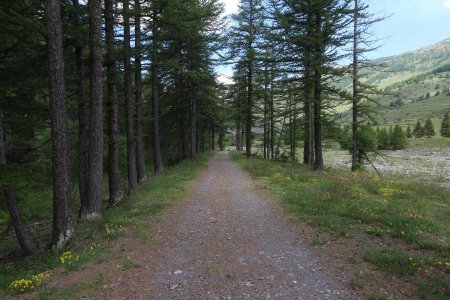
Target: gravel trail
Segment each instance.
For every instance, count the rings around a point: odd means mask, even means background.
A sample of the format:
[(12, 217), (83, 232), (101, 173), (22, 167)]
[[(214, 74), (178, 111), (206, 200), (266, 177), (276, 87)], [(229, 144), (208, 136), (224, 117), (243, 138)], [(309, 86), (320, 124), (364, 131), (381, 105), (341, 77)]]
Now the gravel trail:
[(303, 243), (299, 226), (284, 219), (276, 202), (260, 194), (256, 190), (254, 181), (231, 160), (226, 152), (221, 152), (212, 158), (207, 168), (192, 184), (189, 197), (171, 208), (149, 233), (150, 244), (137, 250), (133, 255), (139, 262), (140, 268), (131, 270), (120, 278), (115, 278), (110, 287), (101, 295), (105, 298), (130, 299), (357, 299), (357, 295), (348, 287), (346, 287), (319, 262)]

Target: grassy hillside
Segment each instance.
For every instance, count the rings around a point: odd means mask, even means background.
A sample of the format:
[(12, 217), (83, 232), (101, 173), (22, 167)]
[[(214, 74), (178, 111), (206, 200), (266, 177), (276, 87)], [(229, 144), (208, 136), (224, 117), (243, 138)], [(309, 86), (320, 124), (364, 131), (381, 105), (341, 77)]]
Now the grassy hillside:
[[(378, 97), (378, 124), (388, 126), (396, 124), (409, 125), (415, 124), (418, 120), (422, 121), (431, 118), (435, 124), (435, 129), (439, 128), (441, 119), (445, 113), (450, 112), (450, 38), (437, 44), (400, 55), (381, 59), (375, 61), (385, 65), (382, 70), (371, 72), (367, 77), (367, 81), (376, 85), (388, 94)], [(338, 110), (342, 113), (341, 120), (347, 123), (350, 119), (349, 106), (343, 106)]]

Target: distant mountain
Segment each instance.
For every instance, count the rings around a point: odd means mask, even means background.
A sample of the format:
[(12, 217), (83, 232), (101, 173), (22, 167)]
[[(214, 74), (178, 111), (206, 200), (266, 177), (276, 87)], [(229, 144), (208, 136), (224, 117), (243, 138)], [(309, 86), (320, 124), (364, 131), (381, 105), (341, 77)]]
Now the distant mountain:
[(450, 39), (446, 39), (433, 45), (424, 47), (414, 51), (410, 51), (399, 55), (381, 58), (374, 60), (375, 63), (383, 64), (385, 66), (379, 71), (373, 71), (368, 74), (367, 81), (372, 84), (375, 84), (381, 87), (385, 87), (393, 83), (407, 79), (415, 75), (432, 71), (437, 68), (445, 64), (450, 63)]
[[(438, 127), (440, 120), (445, 113), (450, 112), (450, 38), (436, 44), (394, 56), (377, 59), (376, 63), (382, 64), (382, 67), (367, 74), (367, 81), (389, 93), (379, 97), (378, 118), (378, 125), (389, 126), (397, 124), (406, 125), (415, 124), (418, 120), (423, 121), (430, 117)], [(351, 115), (348, 106), (342, 108), (341, 122), (349, 122)]]

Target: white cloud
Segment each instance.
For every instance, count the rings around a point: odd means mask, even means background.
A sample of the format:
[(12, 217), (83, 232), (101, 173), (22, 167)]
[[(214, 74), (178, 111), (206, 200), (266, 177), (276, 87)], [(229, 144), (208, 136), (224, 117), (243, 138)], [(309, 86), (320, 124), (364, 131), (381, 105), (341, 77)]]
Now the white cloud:
[(444, 8), (449, 9), (450, 9), (450, 0), (446, 0), (442, 2), (444, 3), (443, 4)]
[(217, 81), (220, 83), (227, 85), (233, 84), (234, 82), (232, 78), (232, 72), (223, 72), (218, 74)]
[(225, 5), (225, 13), (226, 15), (230, 14), (235, 13), (238, 11), (239, 0), (222, 0), (222, 1)]

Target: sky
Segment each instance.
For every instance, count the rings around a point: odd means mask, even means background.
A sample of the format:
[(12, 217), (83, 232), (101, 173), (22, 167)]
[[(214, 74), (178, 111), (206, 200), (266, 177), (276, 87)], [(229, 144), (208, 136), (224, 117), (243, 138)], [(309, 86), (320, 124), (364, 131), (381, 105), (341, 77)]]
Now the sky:
[[(433, 44), (450, 37), (450, 0), (366, 0), (370, 11), (379, 15), (390, 15), (390, 17), (374, 26), (373, 30), (376, 38), (380, 40), (380, 48), (372, 53), (368, 54), (369, 58), (376, 58), (389, 56), (399, 54)], [(237, 12), (239, 0), (222, 0), (225, 5), (226, 14)], [(231, 70), (227, 68), (219, 71), (230, 76)], [(222, 82), (229, 82), (224, 77)]]

